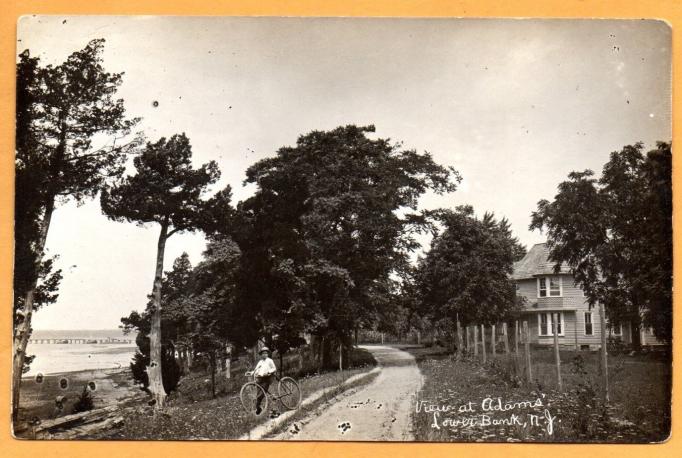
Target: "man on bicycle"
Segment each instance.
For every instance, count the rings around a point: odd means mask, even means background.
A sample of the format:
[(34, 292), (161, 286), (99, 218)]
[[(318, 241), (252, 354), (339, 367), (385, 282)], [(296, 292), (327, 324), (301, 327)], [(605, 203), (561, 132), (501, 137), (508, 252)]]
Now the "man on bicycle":
[[(261, 358), (257, 364), (253, 372), (256, 383), (262, 386), (266, 393), (267, 392), (272, 381), (273, 377), (277, 370), (274, 361), (269, 357), (270, 351), (268, 347), (262, 347), (259, 353)], [(261, 403), (265, 395), (261, 392), (257, 397), (257, 404), (256, 415), (258, 415), (262, 412)]]

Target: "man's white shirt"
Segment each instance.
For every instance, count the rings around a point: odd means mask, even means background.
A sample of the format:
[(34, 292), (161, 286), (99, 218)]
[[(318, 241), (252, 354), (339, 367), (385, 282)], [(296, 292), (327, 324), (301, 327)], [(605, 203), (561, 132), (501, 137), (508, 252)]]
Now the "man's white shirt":
[(275, 373), (277, 369), (274, 362), (271, 358), (267, 358), (259, 361), (254, 370), (254, 376), (259, 377), (267, 376)]

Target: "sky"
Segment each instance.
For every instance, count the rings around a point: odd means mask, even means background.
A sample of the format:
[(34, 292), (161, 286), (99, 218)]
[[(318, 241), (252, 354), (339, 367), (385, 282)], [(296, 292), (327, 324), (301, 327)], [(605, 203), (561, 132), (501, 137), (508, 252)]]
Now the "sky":
[[(647, 149), (671, 138), (671, 30), (664, 22), (649, 20), (402, 19), (169, 17), (145, 16), (25, 16), (18, 23), (17, 54), (27, 49), (44, 64), (59, 64), (94, 38), (105, 38), (104, 67), (109, 72), (125, 72), (119, 92), (129, 115), (142, 118), (138, 127), (150, 141), (184, 132), (191, 140), (196, 165), (215, 159), (223, 174), (213, 190), (232, 185), (235, 203), (249, 196), (254, 188), (242, 186), (246, 168), (257, 160), (274, 155), (279, 147), (295, 144), (297, 137), (313, 130), (325, 130), (348, 124), (376, 126), (376, 137), (389, 138), (406, 148), (430, 152), (438, 163), (455, 167), (464, 179), (456, 192), (444, 196), (424, 195), (420, 208), (452, 207), (470, 203), (479, 216), (488, 210), (508, 219), (514, 233), (525, 246), (544, 241), (542, 233), (529, 231), (530, 215), (541, 198), (552, 199), (559, 184), (571, 171), (589, 169), (599, 172), (611, 153), (641, 140)], [(133, 310), (143, 310), (152, 287), (159, 227), (108, 221), (95, 199), (81, 206), (65, 203), (55, 211), (46, 244), (49, 255), (59, 255), (58, 266), (64, 270), (58, 301), (34, 315), (34, 329), (114, 329)], [(196, 264), (206, 244), (201, 234), (176, 234), (167, 242), (165, 269), (185, 250)]]

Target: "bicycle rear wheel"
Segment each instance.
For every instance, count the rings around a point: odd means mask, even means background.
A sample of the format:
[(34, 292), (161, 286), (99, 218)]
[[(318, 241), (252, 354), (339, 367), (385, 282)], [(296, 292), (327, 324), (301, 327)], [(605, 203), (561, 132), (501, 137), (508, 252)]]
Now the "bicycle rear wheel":
[[(243, 408), (249, 413), (256, 416), (260, 416), (267, 411), (268, 403), (268, 397), (264, 389), (260, 385), (255, 382), (248, 382), (242, 386), (240, 393), (240, 398)], [(257, 400), (259, 396), (263, 397), (261, 404), (261, 412), (257, 414)]]
[(278, 384), (279, 399), (285, 407), (292, 410), (298, 408), (301, 402), (301, 391), (297, 382), (292, 377), (283, 377)]

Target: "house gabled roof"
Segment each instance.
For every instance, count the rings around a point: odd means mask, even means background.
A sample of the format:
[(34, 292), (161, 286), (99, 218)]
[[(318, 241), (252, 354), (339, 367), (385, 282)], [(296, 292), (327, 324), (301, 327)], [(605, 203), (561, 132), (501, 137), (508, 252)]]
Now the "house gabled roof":
[[(540, 275), (550, 275), (555, 274), (554, 267), (555, 263), (549, 259), (549, 249), (546, 243), (541, 243), (533, 246), (524, 257), (524, 258), (514, 264), (514, 270), (512, 275), (512, 279), (516, 280), (533, 278)], [(566, 264), (562, 264), (559, 273), (562, 274), (571, 274), (570, 268)]]

